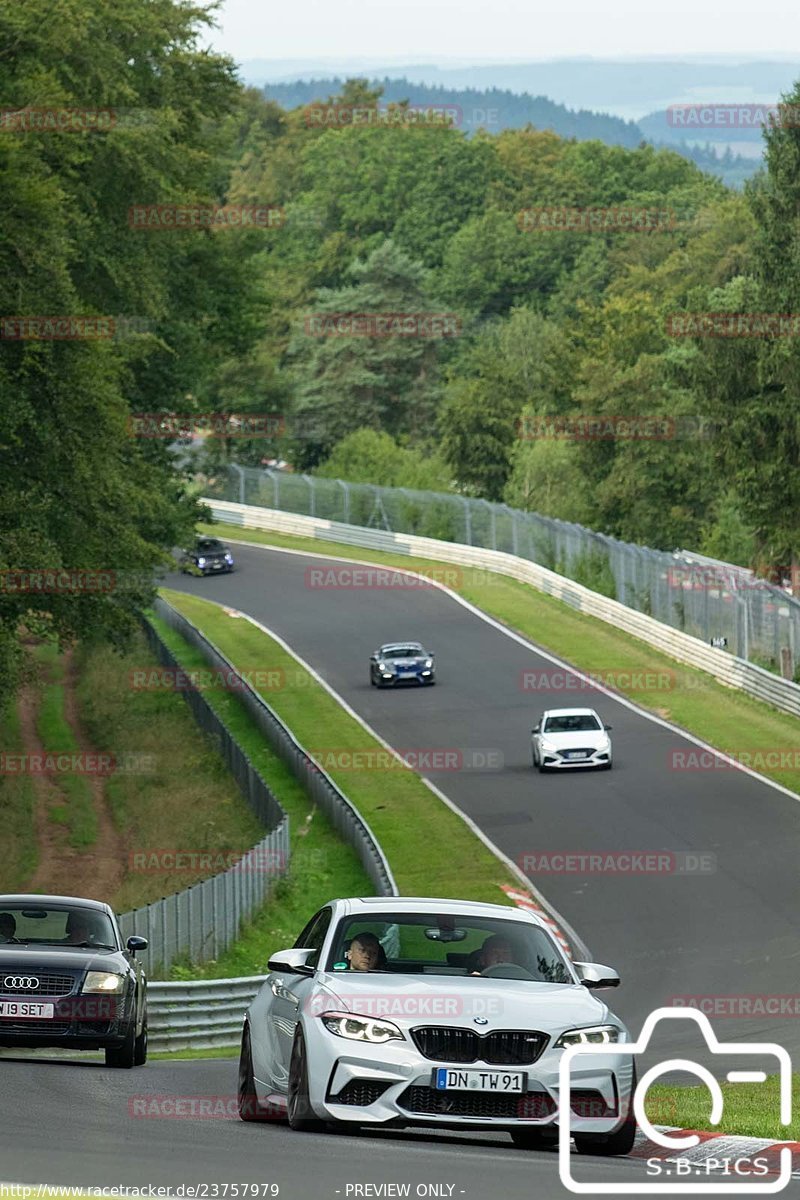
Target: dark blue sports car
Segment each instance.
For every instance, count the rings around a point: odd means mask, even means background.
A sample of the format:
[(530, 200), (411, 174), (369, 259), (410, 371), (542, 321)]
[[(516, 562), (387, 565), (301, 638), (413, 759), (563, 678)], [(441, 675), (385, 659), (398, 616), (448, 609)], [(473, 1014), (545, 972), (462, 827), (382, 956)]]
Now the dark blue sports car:
[(373, 686), (390, 687), (405, 683), (417, 683), (423, 685), (433, 685), (435, 681), (434, 655), (418, 642), (385, 643), (370, 658), (370, 682)]

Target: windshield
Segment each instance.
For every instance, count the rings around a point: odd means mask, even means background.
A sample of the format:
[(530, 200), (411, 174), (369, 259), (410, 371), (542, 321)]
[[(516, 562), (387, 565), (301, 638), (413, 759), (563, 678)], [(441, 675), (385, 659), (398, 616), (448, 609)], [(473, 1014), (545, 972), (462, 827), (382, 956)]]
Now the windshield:
[(568, 733), (586, 731), (595, 731), (603, 728), (595, 716), (590, 714), (574, 714), (547, 718), (543, 731), (549, 733)]
[(224, 545), (218, 539), (200, 539), (197, 543), (197, 549), (201, 552), (218, 552), (224, 550)]
[(418, 657), (425, 653), (421, 646), (387, 646), (382, 649), (381, 653), (384, 657), (399, 658), (409, 658)]
[(11, 906), (0, 907), (0, 944), (34, 944), (95, 947), (99, 949), (118, 949), (112, 923), (107, 915), (97, 910), (82, 907), (56, 906), (49, 907), (27, 902), (23, 907)]
[(402, 914), (382, 913), (366, 917), (362, 914), (342, 920), (337, 927), (327, 965), (327, 970), (340, 971), (462, 976), (469, 977), (490, 971), (493, 976), (553, 983), (574, 983), (573, 977), (560, 951), (545, 931), (534, 925), (511, 920), (443, 914)]

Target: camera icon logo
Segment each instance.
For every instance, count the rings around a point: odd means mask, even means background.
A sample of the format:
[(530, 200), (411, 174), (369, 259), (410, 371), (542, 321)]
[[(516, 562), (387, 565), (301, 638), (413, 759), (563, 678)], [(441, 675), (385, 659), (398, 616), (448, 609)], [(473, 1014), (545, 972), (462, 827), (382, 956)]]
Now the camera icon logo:
[[(559, 1176), (564, 1187), (574, 1194), (609, 1195), (664, 1193), (753, 1193), (777, 1192), (788, 1186), (792, 1173), (792, 1152), (788, 1146), (781, 1148), (779, 1177), (763, 1184), (748, 1182), (698, 1182), (697, 1178), (683, 1182), (582, 1182), (573, 1178), (570, 1123), (573, 1118), (570, 1090), (574, 1059), (600, 1055), (608, 1059), (608, 1045), (577, 1044), (566, 1049), (560, 1062), (558, 1114), (559, 1128)], [(725, 1043), (718, 1040), (706, 1015), (694, 1009), (665, 1007), (656, 1010), (646, 1018), (638, 1041), (618, 1043), (614, 1046), (614, 1058), (633, 1057), (646, 1051), (656, 1025), (662, 1020), (692, 1021), (699, 1027), (711, 1053), (736, 1057), (774, 1057), (779, 1065), (780, 1125), (790, 1126), (792, 1104), (791, 1081), (792, 1065), (788, 1050), (774, 1043)], [(630, 1096), (620, 1096), (620, 1113), (632, 1112), (639, 1130), (656, 1145), (678, 1153), (698, 1145), (701, 1139), (695, 1134), (673, 1134), (655, 1129), (644, 1112), (648, 1088), (661, 1076), (672, 1071), (690, 1072), (706, 1084), (711, 1096), (711, 1125), (718, 1125), (722, 1119), (724, 1100), (719, 1083), (708, 1069), (687, 1059), (676, 1058), (659, 1063), (645, 1072)], [(768, 1076), (761, 1070), (731, 1070), (725, 1075), (729, 1083), (763, 1083)]]

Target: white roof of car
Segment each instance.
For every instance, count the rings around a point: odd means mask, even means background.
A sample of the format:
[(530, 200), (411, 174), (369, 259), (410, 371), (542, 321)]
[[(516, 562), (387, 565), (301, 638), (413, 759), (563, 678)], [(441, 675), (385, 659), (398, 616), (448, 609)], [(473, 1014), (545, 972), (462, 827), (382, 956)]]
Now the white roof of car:
[(545, 710), (544, 717), (559, 716), (590, 715), (594, 716), (598, 715), (594, 709), (588, 708), (561, 708), (557, 709)]
[(430, 897), (385, 896), (378, 897), (344, 898), (332, 903), (348, 906), (348, 910), (351, 914), (362, 910), (365, 914), (379, 907), (387, 911), (399, 913), (421, 911), (433, 915), (446, 914), (461, 915), (465, 918), (474, 917), (496, 918), (523, 921), (541, 926), (545, 925), (544, 921), (534, 913), (513, 906), (448, 898)]

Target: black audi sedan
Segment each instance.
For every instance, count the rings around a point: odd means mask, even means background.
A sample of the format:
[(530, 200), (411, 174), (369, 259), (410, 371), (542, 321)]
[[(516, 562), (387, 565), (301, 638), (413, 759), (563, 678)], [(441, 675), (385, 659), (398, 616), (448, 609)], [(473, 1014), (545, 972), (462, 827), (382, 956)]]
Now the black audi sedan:
[(73, 1050), (104, 1050), (106, 1066), (123, 1068), (144, 1065), (147, 1055), (146, 975), (136, 954), (148, 946), (145, 938), (130, 936), (124, 945), (116, 918), (108, 904), (90, 899), (40, 895), (0, 895), (0, 1047), (58, 1047)]

